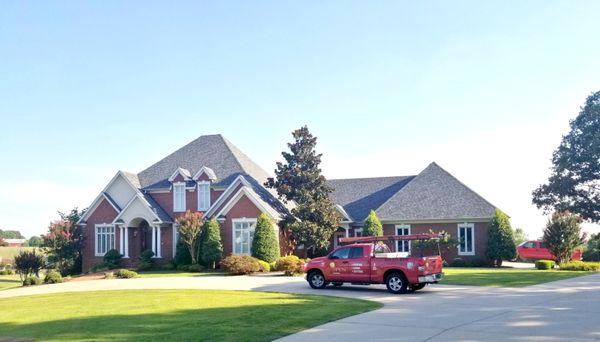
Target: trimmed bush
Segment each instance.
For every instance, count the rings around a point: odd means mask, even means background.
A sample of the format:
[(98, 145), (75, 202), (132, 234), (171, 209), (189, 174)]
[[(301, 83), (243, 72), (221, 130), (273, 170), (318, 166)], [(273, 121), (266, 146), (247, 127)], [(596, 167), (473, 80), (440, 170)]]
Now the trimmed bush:
[(572, 261), (566, 263), (560, 264), (560, 270), (573, 271), (591, 271), (600, 272), (600, 262), (590, 262), (576, 261)]
[(104, 279), (113, 279), (114, 277), (114, 272), (110, 271), (109, 272), (105, 272), (104, 275)]
[(24, 281), (28, 278), (34, 275), (37, 276), (44, 265), (44, 256), (38, 253), (34, 250), (30, 251), (24, 250), (14, 257), (15, 269), (20, 276), (20, 278)]
[(140, 255), (138, 259), (139, 261), (137, 269), (140, 270), (147, 270), (153, 267), (152, 258), (154, 256), (154, 252), (151, 250), (145, 250), (140, 253)]
[(126, 269), (119, 269), (114, 275), (118, 278), (127, 279), (131, 278), (135, 278), (139, 277), (138, 273), (134, 271)]
[(204, 268), (202, 265), (196, 264), (192, 264), (188, 265), (179, 265), (177, 266), (177, 270), (187, 272), (200, 272), (204, 270)]
[(271, 272), (275, 271), (279, 271), (278, 270), (276, 266), (277, 262), (276, 264), (276, 261), (269, 263), (270, 269)]
[(260, 272), (262, 268), (259, 260), (250, 256), (237, 256), (233, 255), (227, 257), (221, 261), (221, 267), (227, 272), (233, 275), (239, 275), (250, 274)]
[(58, 271), (52, 270), (51, 270), (45, 275), (44, 282), (44, 283), (49, 284), (62, 283), (63, 281), (63, 279), (61, 275)]
[(0, 270), (0, 275), (13, 275), (15, 272), (11, 269)]
[(254, 237), (252, 243), (252, 256), (267, 263), (275, 261), (280, 256), (279, 241), (272, 222), (268, 216), (264, 213), (262, 213), (258, 216)]
[(381, 221), (380, 221), (375, 212), (375, 211), (371, 210), (368, 216), (365, 220), (363, 228), (363, 235), (366, 236), (383, 236), (383, 230)]
[(546, 270), (553, 269), (556, 263), (552, 260), (537, 260), (535, 263), (535, 267), (539, 270)]
[(103, 256), (104, 264), (110, 269), (114, 269), (119, 267), (120, 265), (121, 260), (122, 256), (119, 252), (119, 251), (115, 249), (111, 249)]
[(276, 269), (279, 271), (283, 271), (286, 276), (291, 276), (304, 273), (303, 272), (304, 261), (298, 257), (294, 255), (287, 256), (281, 257), (277, 260), (276, 265)]
[(514, 236), (509, 217), (500, 210), (496, 208), (494, 215), (487, 228), (488, 232), (486, 251), (487, 258), (491, 260), (492, 266), (499, 267), (501, 266), (503, 260), (511, 260), (517, 257), (516, 245), (514, 240)]
[(169, 262), (165, 264), (161, 266), (160, 265), (160, 269), (165, 270), (172, 270), (176, 269), (176, 265), (172, 262)]
[[(200, 260), (209, 268), (214, 269), (222, 257), (223, 248), (221, 240), (220, 229), (218, 221), (213, 218), (205, 223), (205, 226), (203, 230), (204, 234), (200, 243)], [(256, 243), (256, 234), (255, 232), (254, 243)]]
[(262, 260), (258, 260), (259, 263), (261, 267), (261, 272), (270, 272), (271, 268), (270, 269), (270, 264), (267, 262)]
[(176, 266), (181, 265), (187, 265), (192, 263), (191, 255), (190, 254), (188, 249), (185, 244), (181, 242), (177, 242), (176, 247), (175, 258), (174, 256), (173, 262)]
[(42, 279), (35, 276), (28, 276), (30, 277), (26, 277), (23, 281), (23, 286), (41, 285), (43, 282), (43, 280)]
[(452, 260), (449, 265), (451, 266), (449, 267), (467, 267), (467, 263), (464, 259), (460, 258), (456, 258)]

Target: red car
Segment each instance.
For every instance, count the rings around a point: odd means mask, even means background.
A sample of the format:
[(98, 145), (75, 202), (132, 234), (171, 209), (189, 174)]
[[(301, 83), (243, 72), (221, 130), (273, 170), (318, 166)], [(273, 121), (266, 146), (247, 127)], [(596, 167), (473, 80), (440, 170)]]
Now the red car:
[(429, 283), (436, 283), (443, 278), (442, 261), (438, 247), (436, 255), (430, 256), (423, 256), (424, 247), (417, 251), (418, 256), (413, 256), (408, 252), (392, 253), (387, 245), (382, 242), (387, 240), (391, 245), (395, 245), (395, 241), (405, 241), (416, 240), (423, 241), (440, 238), (434, 234), (416, 234), (414, 235), (369, 237), (342, 238), (339, 242), (352, 244), (336, 248), (329, 255), (310, 260), (305, 266), (306, 278), (310, 286), (315, 289), (325, 288), (329, 283), (339, 287), (345, 283), (361, 285), (372, 284), (386, 284), (388, 290), (396, 294), (419, 290)]
[[(526, 241), (517, 246), (517, 250), (519, 258), (522, 259), (538, 260), (541, 259), (552, 260), (556, 260), (556, 258), (547, 248), (543, 241)], [(573, 251), (571, 259), (574, 260), (582, 260), (582, 252), (579, 248)]]

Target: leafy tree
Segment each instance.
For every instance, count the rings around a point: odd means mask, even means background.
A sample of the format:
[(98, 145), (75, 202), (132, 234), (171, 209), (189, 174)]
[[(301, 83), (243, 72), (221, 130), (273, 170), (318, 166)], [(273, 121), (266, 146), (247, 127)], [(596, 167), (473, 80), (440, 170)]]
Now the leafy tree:
[(363, 231), (363, 235), (366, 236), (383, 236), (383, 230), (381, 222), (378, 218), (375, 212), (376, 211), (371, 210), (369, 214), (364, 223)]
[(253, 240), (251, 253), (253, 257), (271, 263), (277, 260), (280, 255), (278, 236), (275, 231), (273, 224), (269, 217), (265, 213), (261, 213), (258, 218)]
[(547, 183), (533, 191), (533, 203), (539, 208), (543, 208), (545, 212), (558, 211), (569, 211), (577, 214), (583, 219), (596, 222), (600, 222), (600, 101), (600, 92), (596, 92), (588, 97), (578, 116), (570, 122), (571, 131), (563, 137), (558, 149), (554, 151), (552, 162), (552, 172)]
[(4, 241), (4, 240), (0, 235), (0, 247), (4, 247), (8, 246), (8, 243)]
[(14, 257), (14, 265), (17, 272), (20, 276), (21, 280), (24, 284), (26, 279), (34, 275), (39, 278), (39, 272), (44, 266), (44, 256), (34, 250), (29, 251), (27, 250), (23, 250)]
[(5, 239), (22, 239), (25, 237), (17, 230), (1, 230), (0, 228), (0, 237), (4, 238)]
[(581, 232), (581, 228), (580, 224), (582, 220), (578, 215), (567, 212), (554, 212), (544, 231), (543, 239), (547, 245), (549, 250), (556, 258), (559, 264), (569, 261), (575, 248), (583, 244), (585, 237)]
[(48, 233), (43, 236), (43, 246), (46, 250), (48, 255), (48, 260), (64, 275), (81, 273), (82, 261), (82, 250), (84, 239), (82, 228), (77, 226), (77, 223), (84, 212), (74, 208), (70, 212), (66, 213), (59, 212), (60, 219), (51, 223), (48, 229)]
[(216, 265), (222, 258), (223, 248), (221, 240), (219, 222), (214, 218), (205, 223), (204, 234), (201, 245), (200, 252), (201, 258), (204, 264), (208, 267), (214, 269)]
[(592, 234), (587, 242), (586, 247), (586, 249), (583, 254), (583, 259), (586, 261), (600, 261), (600, 233), (595, 233), (597, 234)]
[(275, 171), (276, 179), (270, 178), (265, 185), (276, 190), (280, 198), (285, 202), (295, 202), (296, 206), (291, 210), (292, 216), (283, 221), (286, 226), (281, 228), (290, 230), (291, 236), (296, 243), (304, 245), (308, 255), (314, 255), (328, 247), (330, 239), (338, 227), (341, 218), (328, 195), (333, 191), (326, 183), (325, 177), (321, 173), (320, 164), (322, 155), (315, 152), (317, 138), (312, 135), (306, 126), (292, 132), (294, 141), (288, 144), (289, 152), (281, 152), (286, 163), (278, 162)]
[(32, 236), (27, 242), (29, 247), (41, 247), (43, 244), (43, 238), (39, 236)]
[(193, 264), (198, 264), (197, 256), (200, 238), (204, 222), (203, 221), (203, 215), (199, 212), (193, 212), (189, 210), (175, 220), (179, 226), (178, 230), (180, 241), (188, 248)]
[(517, 245), (521, 244), (521, 243), (529, 240), (528, 236), (527, 235), (523, 229), (518, 227), (518, 228), (515, 229), (513, 233), (515, 244)]
[(516, 247), (512, 228), (508, 216), (498, 209), (496, 209), (493, 217), (488, 226), (488, 231), (486, 255), (492, 262), (497, 267), (501, 266), (503, 260), (510, 260), (517, 257)]

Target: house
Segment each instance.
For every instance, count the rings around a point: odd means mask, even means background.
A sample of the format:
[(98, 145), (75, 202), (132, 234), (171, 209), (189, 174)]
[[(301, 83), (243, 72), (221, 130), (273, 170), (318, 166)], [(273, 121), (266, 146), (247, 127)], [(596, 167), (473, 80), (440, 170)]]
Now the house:
[[(85, 240), (83, 255), (84, 272), (102, 262), (104, 254), (111, 249), (118, 249), (123, 256), (124, 266), (134, 267), (141, 252), (147, 249), (153, 250), (157, 264), (166, 263), (174, 257), (177, 238), (176, 219), (187, 210), (202, 212), (206, 218), (216, 218), (220, 224), (224, 254), (249, 254), (257, 218), (260, 213), (265, 213), (276, 223), (290, 213), (289, 205), (281, 202), (274, 191), (263, 186), (269, 175), (235, 146), (221, 135), (206, 135), (198, 138), (137, 174), (119, 171), (96, 197), (78, 223), (84, 228)], [(432, 163), (417, 176), (359, 179), (332, 180), (328, 182), (335, 190), (331, 196), (344, 219), (335, 237), (360, 235), (362, 223), (371, 209), (375, 210), (383, 221), (386, 234), (404, 234), (443, 229), (464, 239), (456, 255), (483, 256), (486, 236), (486, 225), (493, 213), (494, 207), (438, 166)], [(411, 246), (398, 246), (407, 249)]]
[(4, 242), (8, 244), (8, 247), (21, 247), (26, 243), (26, 239), (23, 239), (11, 238), (9, 239), (3, 239)]

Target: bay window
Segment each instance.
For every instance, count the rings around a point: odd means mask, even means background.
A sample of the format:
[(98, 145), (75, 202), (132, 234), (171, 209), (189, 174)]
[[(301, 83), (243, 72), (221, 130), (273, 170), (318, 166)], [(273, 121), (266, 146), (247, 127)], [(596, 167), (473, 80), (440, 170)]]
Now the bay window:
[(115, 229), (113, 225), (95, 225), (95, 256), (103, 256), (110, 250), (115, 248)]

